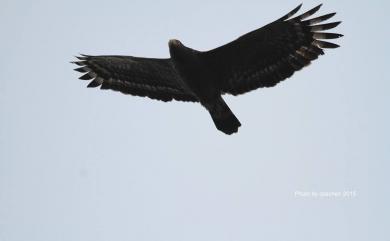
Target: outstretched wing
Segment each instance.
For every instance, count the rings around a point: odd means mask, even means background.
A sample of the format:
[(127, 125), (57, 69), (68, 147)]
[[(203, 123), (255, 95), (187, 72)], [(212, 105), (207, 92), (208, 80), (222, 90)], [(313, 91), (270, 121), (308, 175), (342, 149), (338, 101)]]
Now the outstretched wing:
[(301, 5), (283, 17), (259, 29), (242, 36), (236, 40), (223, 46), (205, 53), (209, 66), (213, 66), (218, 75), (218, 81), (222, 92), (237, 95), (262, 87), (272, 87), (281, 81), (293, 75), (294, 72), (299, 70), (308, 65), (320, 55), (324, 54), (323, 48), (335, 48), (339, 47), (338, 45), (320, 40), (321, 39), (335, 39), (344, 36), (340, 34), (319, 32), (325, 30), (332, 29), (342, 22), (337, 22), (315, 25), (333, 17), (335, 13), (325, 15), (307, 20), (305, 20), (320, 9), (320, 5), (297, 17), (290, 18), (300, 9)]
[(129, 56), (90, 56), (84, 55), (81, 57), (77, 57), (80, 61), (72, 62), (82, 67), (80, 67), (74, 70), (85, 74), (79, 79), (88, 80), (92, 80), (87, 87), (100, 87), (102, 89), (109, 89), (122, 92), (122, 93), (151, 98), (164, 101), (170, 101), (173, 99), (183, 101), (199, 101), (191, 91), (186, 88), (174, 68), (170, 59), (161, 59), (141, 58)]

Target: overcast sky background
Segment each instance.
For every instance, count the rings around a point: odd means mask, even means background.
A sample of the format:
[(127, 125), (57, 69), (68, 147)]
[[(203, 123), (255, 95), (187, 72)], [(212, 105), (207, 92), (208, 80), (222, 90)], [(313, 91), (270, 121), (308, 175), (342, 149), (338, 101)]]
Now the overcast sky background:
[[(185, 44), (199, 50), (211, 49), (278, 18), (297, 6), (301, 2), (280, 0), (266, 1), (105, 1), (35, 1), (1, 0), (0, 15), (0, 241), (123, 241), (274, 241), (329, 240), (338, 241), (389, 240), (390, 211), (389, 207), (390, 113), (389, 44), (388, 1), (326, 1), (320, 13), (339, 12), (334, 19), (345, 21), (336, 30), (346, 36), (337, 41), (343, 47), (331, 50), (308, 68), (272, 89), (259, 90), (239, 97), (226, 96), (226, 100), (243, 125), (235, 136), (227, 136), (217, 130), (207, 112), (198, 104), (174, 102), (168, 104), (143, 98), (122, 95), (116, 92), (87, 89), (69, 62), (79, 53), (94, 54), (117, 54), (154, 57), (168, 57), (167, 41), (176, 37)], [(294, 196), (295, 191), (332, 192), (356, 191), (357, 196), (349, 198), (319, 198)], [(303, 10), (314, 7), (319, 1), (304, 1)]]

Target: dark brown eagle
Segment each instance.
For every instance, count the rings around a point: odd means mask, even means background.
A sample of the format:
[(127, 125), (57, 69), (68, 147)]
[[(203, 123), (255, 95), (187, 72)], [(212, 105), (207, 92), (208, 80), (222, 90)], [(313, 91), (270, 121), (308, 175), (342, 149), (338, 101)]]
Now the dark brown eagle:
[(75, 70), (86, 74), (79, 78), (85, 80), (92, 80), (87, 87), (98, 87), (138, 96), (146, 96), (152, 99), (167, 101), (175, 100), (182, 101), (200, 102), (209, 112), (217, 129), (227, 134), (235, 133), (241, 125), (239, 121), (222, 98), (223, 94), (239, 95), (263, 87), (272, 87), (285, 79), (290, 77), (297, 71), (308, 65), (324, 53), (323, 48), (336, 48), (340, 46), (320, 39), (334, 39), (344, 36), (340, 34), (321, 32), (337, 27), (342, 22), (322, 23), (336, 14), (332, 13), (306, 20), (320, 9), (320, 5), (298, 16), (293, 17), (301, 7), (302, 3), (286, 15), (275, 21), (261, 28), (246, 34), (225, 45), (209, 51), (198, 51), (185, 46), (178, 40), (169, 40), (170, 59), (143, 58), (130, 56), (93, 56), (83, 55), (77, 58), (81, 61), (71, 62), (81, 66)]

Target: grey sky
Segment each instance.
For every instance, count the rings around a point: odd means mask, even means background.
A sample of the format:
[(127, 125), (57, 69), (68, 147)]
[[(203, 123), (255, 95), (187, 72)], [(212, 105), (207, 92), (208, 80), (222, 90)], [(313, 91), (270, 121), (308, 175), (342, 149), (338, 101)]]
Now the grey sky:
[[(226, 97), (227, 102), (243, 125), (235, 136), (227, 136), (216, 130), (208, 113), (197, 104), (175, 102), (165, 103), (85, 87), (87, 83), (79, 80), (70, 62), (77, 53), (96, 54), (118, 54), (153, 57), (168, 57), (167, 41), (171, 38), (178, 38), (185, 44), (199, 50), (211, 49), (278, 18), (299, 4), (295, 1), (105, 1), (34, 1), (2, 0), (0, 11), (1, 47), (0, 70), (0, 241), (101, 241), (106, 240), (157, 241), (250, 241), (331, 240), (338, 241), (389, 240), (389, 188), (390, 134), (388, 58), (389, 52), (388, 1), (326, 1), (320, 13), (339, 12), (334, 19), (344, 21), (336, 30), (346, 36), (337, 42), (343, 47), (331, 51), (310, 66), (274, 88), (255, 91), (239, 97)], [(295, 197), (294, 191), (335, 192), (350, 190), (358, 192), (355, 198), (325, 198)], [(316, 6), (317, 1), (304, 1), (303, 10)]]

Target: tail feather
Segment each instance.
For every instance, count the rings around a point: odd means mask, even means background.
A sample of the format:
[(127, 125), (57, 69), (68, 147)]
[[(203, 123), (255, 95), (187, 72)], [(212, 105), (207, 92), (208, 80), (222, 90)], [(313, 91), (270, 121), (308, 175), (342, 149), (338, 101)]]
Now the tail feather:
[(217, 129), (225, 133), (226, 134), (230, 135), (237, 132), (239, 127), (242, 125), (221, 97), (209, 110), (211, 116)]

